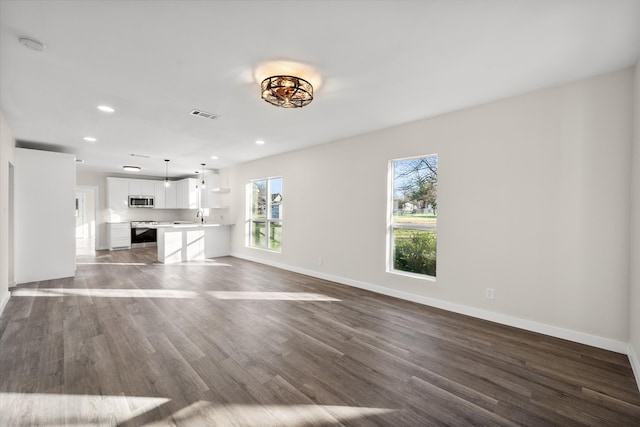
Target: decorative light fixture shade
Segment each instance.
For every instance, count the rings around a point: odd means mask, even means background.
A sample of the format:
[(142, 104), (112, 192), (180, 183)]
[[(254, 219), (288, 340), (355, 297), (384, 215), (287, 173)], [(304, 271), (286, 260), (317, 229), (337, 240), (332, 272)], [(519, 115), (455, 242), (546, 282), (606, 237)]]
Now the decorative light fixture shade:
[(273, 105), (285, 108), (299, 108), (308, 105), (313, 99), (313, 86), (307, 81), (301, 78), (287, 75), (280, 75), (266, 78), (261, 82), (262, 96), (263, 99)]

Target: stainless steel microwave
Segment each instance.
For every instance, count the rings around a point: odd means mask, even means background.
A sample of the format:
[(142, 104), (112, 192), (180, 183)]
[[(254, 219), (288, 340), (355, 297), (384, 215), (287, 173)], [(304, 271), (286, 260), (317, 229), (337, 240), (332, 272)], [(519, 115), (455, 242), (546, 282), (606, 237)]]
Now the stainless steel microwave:
[(154, 208), (154, 196), (129, 196), (128, 201), (128, 206), (131, 208)]

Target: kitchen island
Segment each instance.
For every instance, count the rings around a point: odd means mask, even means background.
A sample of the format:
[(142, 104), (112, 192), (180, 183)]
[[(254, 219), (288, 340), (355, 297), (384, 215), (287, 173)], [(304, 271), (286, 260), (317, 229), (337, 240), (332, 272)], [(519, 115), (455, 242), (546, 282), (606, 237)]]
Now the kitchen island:
[(182, 223), (178, 224), (157, 224), (157, 251), (158, 261), (162, 263), (171, 263), (203, 259), (230, 255), (230, 242), (229, 225), (214, 223)]

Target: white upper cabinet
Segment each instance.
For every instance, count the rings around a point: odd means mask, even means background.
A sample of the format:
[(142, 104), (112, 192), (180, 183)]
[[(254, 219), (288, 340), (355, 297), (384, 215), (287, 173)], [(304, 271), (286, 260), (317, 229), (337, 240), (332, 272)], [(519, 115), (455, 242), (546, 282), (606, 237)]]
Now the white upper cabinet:
[(106, 177), (107, 187), (107, 207), (110, 209), (123, 209), (128, 208), (129, 184), (129, 179)]
[(164, 187), (164, 181), (156, 180), (145, 180), (107, 177), (107, 207), (110, 209), (123, 209), (128, 208), (128, 196), (154, 196), (154, 207), (157, 209), (199, 209), (199, 204), (200, 190), (198, 186), (198, 180), (194, 178), (189, 178), (178, 181), (172, 181), (169, 187)]
[(158, 181), (148, 180), (143, 180), (135, 179), (133, 180), (129, 180), (129, 195), (134, 196), (149, 196), (154, 195), (155, 191), (155, 183)]
[(162, 209), (166, 208), (166, 188), (163, 181), (154, 181), (154, 207), (157, 209)]
[(199, 195), (198, 193), (199, 189), (197, 183), (198, 183), (197, 179), (193, 178), (187, 178), (176, 182), (176, 187), (177, 195), (176, 193), (177, 205), (177, 209), (198, 209)]
[(177, 191), (177, 182), (173, 181), (171, 182), (169, 187), (164, 186), (164, 181), (154, 181), (155, 189), (154, 195), (155, 199), (155, 208), (164, 209), (176, 209), (177, 207), (176, 199)]
[(177, 182), (173, 181), (170, 186), (165, 188), (165, 208), (170, 209), (177, 209)]

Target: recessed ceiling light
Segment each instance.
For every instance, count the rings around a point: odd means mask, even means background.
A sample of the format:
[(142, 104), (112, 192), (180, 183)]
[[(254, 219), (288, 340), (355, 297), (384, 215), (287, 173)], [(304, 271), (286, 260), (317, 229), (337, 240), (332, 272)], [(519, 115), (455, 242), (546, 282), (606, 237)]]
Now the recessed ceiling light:
[(80, 164), (84, 163), (84, 160), (80, 159), (75, 159), (76, 164), (77, 163), (81, 163)]
[(94, 137), (87, 136), (82, 139), (88, 142), (95, 142), (98, 140)]
[(258, 145), (263, 145), (266, 143), (262, 140), (257, 140), (255, 143)]
[(103, 112), (110, 113), (116, 112), (115, 111), (115, 109), (109, 106), (104, 105), (100, 105), (96, 108)]
[(46, 46), (42, 43), (36, 40), (24, 37), (20, 38), (19, 37), (19, 42), (26, 47), (32, 50), (40, 52), (45, 50)]
[(127, 165), (123, 166), (123, 170), (133, 172), (138, 172), (142, 169), (138, 166), (134, 166)]
[(216, 160), (220, 158), (217, 156), (211, 156), (211, 159)]

